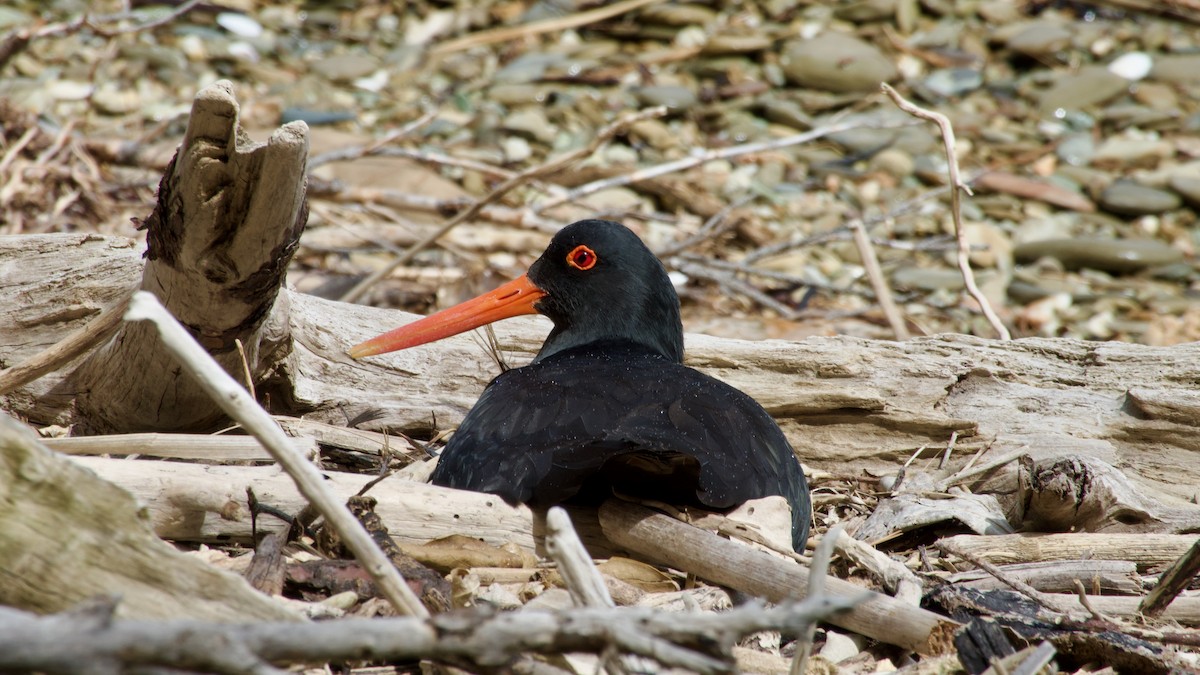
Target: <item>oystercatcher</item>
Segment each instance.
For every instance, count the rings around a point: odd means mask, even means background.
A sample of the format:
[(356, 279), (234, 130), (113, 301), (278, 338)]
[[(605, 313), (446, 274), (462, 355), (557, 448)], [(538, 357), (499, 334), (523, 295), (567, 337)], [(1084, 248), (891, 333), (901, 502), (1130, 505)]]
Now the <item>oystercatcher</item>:
[(431, 479), (436, 485), (496, 494), (509, 502), (544, 507), (570, 500), (598, 500), (615, 493), (724, 511), (756, 498), (781, 494), (791, 505), (793, 548), (804, 550), (811, 513), (809, 491), (801, 466), (779, 426), (759, 404), (740, 390), (683, 365), (683, 336), (679, 299), (662, 264), (635, 234), (618, 222), (585, 219), (562, 229), (524, 275), (490, 292), (357, 345), (348, 352), (356, 359), (431, 342), (511, 316), (541, 312), (555, 325), (531, 364), (502, 373), (491, 382), (446, 445)]

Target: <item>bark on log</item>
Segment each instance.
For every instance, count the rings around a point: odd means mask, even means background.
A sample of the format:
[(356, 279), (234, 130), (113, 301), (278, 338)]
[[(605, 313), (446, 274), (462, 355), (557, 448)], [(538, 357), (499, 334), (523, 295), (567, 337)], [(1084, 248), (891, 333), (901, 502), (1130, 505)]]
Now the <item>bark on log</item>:
[(139, 505), (124, 491), (44, 447), (30, 430), (6, 415), (0, 414), (0, 604), (46, 613), (65, 610), (96, 595), (120, 594), (117, 616), (129, 618), (187, 618), (226, 622), (256, 620), (294, 620), (298, 618), (280, 605), (254, 591), (244, 580), (176, 550), (156, 537)]
[[(302, 122), (282, 126), (266, 144), (252, 143), (238, 124), (238, 107), (229, 82), (217, 82), (196, 95), (184, 141), (160, 182), (157, 205), (146, 221), (148, 244), (140, 288), (154, 293), (230, 373), (241, 373), (241, 356), (234, 341), (241, 340), (252, 372), (262, 372), (274, 358), (272, 351), (287, 343), (287, 308), (276, 301), (287, 267), (307, 219), (305, 192), (308, 148), (307, 127)], [(218, 406), (187, 377), (181, 377), (173, 358), (163, 350), (154, 329), (142, 323), (126, 323), (115, 336), (83, 362), (63, 384), (61, 403), (74, 403), (77, 431), (171, 431), (210, 430), (226, 419)]]

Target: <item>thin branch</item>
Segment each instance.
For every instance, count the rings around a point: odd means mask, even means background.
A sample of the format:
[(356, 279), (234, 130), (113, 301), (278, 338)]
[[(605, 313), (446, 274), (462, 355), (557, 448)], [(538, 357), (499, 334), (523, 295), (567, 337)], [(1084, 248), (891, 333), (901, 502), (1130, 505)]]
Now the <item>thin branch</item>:
[[(813, 555), (807, 593), (808, 598), (822, 598), (825, 592), (825, 582), (834, 547), (844, 529), (844, 523), (838, 523), (829, 529), (819, 543)], [(815, 634), (816, 622), (807, 625), (799, 637), (796, 652), (790, 668), (790, 675), (802, 675), (807, 672), (807, 663), (812, 651)]]
[[(426, 659), (491, 671), (506, 666), (525, 653), (603, 652), (611, 647), (649, 657), (658, 662), (704, 674), (729, 673), (735, 668), (728, 647), (744, 636), (770, 630), (793, 632), (854, 605), (851, 600), (824, 598), (766, 606), (757, 600), (722, 612), (673, 613), (643, 607), (579, 608), (554, 612), (533, 610), (495, 613), (483, 611), (456, 612), (428, 618), (409, 617), (342, 620), (304, 623), (261, 622), (248, 624), (113, 619), (114, 603), (98, 610), (42, 616), (0, 606), (0, 671), (62, 673), (97, 672), (129, 672), (137, 667), (234, 674), (280, 672), (270, 665), (369, 660), (388, 661)], [(673, 651), (645, 653), (665, 641), (673, 645)], [(674, 659), (685, 652), (688, 656), (682, 663)]]
[(813, 129), (809, 131), (777, 139), (702, 151), (681, 159), (636, 170), (630, 173), (594, 181), (569, 190), (566, 194), (533, 206), (532, 211), (539, 214), (547, 210), (609, 188), (628, 185), (671, 173), (679, 172), (718, 160), (734, 158), (749, 154), (772, 151), (806, 143), (833, 134), (861, 128), (879, 129), (912, 126), (911, 122), (844, 121)]
[(1139, 613), (1147, 617), (1154, 618), (1159, 617), (1166, 608), (1183, 590), (1187, 588), (1200, 570), (1200, 539), (1179, 558), (1160, 577), (1158, 582), (1148, 595), (1143, 598), (1138, 609)]
[(139, 291), (134, 293), (125, 316), (130, 321), (151, 320), (160, 333), (164, 345), (222, 409), (260, 442), (294, 481), (298, 489), (335, 530), (380, 588), (381, 593), (399, 612), (417, 617), (428, 617), (428, 612), (387, 557), (377, 546), (361, 524), (327, 487), (324, 477), (298, 452), (276, 422), (207, 353), (161, 304), (151, 292)]
[(512, 190), (530, 181), (555, 172), (579, 160), (594, 154), (599, 147), (623, 129), (639, 121), (665, 115), (667, 110), (663, 105), (623, 116), (600, 130), (588, 145), (568, 153), (552, 161), (525, 171), (507, 180), (483, 198), (476, 201), (468, 208), (460, 212), (444, 224), (440, 228), (412, 246), (406, 252), (364, 279), (340, 299), (346, 302), (355, 302), (368, 290), (398, 267), (407, 263), (419, 252), (435, 242), (459, 224), (475, 217), (486, 206), (498, 200)]
[(381, 153), (387, 146), (396, 141), (410, 135), (420, 128), (426, 125), (437, 116), (437, 109), (431, 109), (416, 119), (370, 143), (331, 150), (308, 159), (308, 168), (310, 172), (315, 168), (331, 162), (352, 160)]
[(896, 304), (881, 268), (874, 248), (861, 219), (857, 219), (850, 224), (854, 241), (870, 283), (875, 292), (876, 298), (897, 340), (904, 341), (911, 337), (905, 320)]
[(1002, 340), (1012, 339), (1010, 333), (977, 286), (969, 260), (970, 248), (961, 214), (961, 192), (972, 194), (970, 188), (961, 178), (957, 161), (955, 137), (951, 123), (945, 115), (922, 108), (905, 99), (890, 85), (883, 83), (881, 88), (901, 110), (915, 117), (934, 122), (940, 129), (948, 163), (949, 179), (951, 187), (951, 211), (958, 243), (957, 262), (967, 290), (979, 305), (984, 315)]

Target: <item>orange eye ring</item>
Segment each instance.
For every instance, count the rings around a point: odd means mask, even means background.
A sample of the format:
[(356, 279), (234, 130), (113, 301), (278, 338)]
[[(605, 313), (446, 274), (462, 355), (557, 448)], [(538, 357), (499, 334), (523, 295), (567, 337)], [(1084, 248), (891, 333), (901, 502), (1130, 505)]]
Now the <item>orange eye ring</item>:
[(592, 249), (585, 245), (579, 245), (572, 250), (566, 257), (566, 261), (569, 266), (584, 271), (592, 269), (598, 261), (598, 257)]

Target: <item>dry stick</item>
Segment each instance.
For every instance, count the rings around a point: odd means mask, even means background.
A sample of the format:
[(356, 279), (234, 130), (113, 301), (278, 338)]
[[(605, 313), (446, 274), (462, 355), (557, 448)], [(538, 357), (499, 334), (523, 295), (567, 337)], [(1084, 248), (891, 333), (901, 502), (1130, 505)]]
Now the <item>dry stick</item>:
[[(657, 644), (631, 636), (647, 636), (681, 645), (728, 644), (747, 635), (768, 630), (794, 630), (848, 606), (847, 601), (823, 599), (784, 603), (770, 608), (753, 601), (722, 612), (666, 612), (645, 607), (577, 608), (561, 611), (459, 612), (422, 619), (411, 617), (360, 619), (317, 622), (265, 622), (238, 624), (193, 621), (131, 620), (114, 619), (112, 603), (104, 611), (82, 616), (77, 611), (43, 617), (0, 605), (0, 672), (125, 672), (154, 665), (179, 671), (247, 674), (277, 672), (268, 663), (319, 663), (353, 660), (399, 661), (428, 658), (444, 663), (470, 663), (486, 673), (498, 670), (525, 653), (601, 652), (613, 645), (622, 650), (648, 650)], [(720, 660), (714, 668), (692, 668), (669, 660), (675, 653), (642, 653), (649, 657), (699, 673), (729, 673), (729, 664)], [(708, 663), (707, 656), (686, 663)]]
[[(823, 596), (826, 577), (834, 546), (843, 532), (845, 524), (839, 523), (830, 528), (823, 537), (815, 550), (810, 568), (810, 574), (808, 586), (807, 597), (814, 598)], [(816, 622), (809, 624), (798, 639), (797, 649), (790, 668), (790, 675), (802, 675), (807, 672), (807, 664), (812, 651), (816, 628)]]
[(681, 272), (691, 277), (712, 281), (732, 292), (744, 295), (758, 303), (774, 311), (784, 318), (790, 320), (796, 320), (801, 315), (795, 309), (779, 301), (752, 285), (736, 277), (733, 274), (707, 269), (700, 264), (681, 262), (674, 266)]
[(696, 167), (710, 162), (754, 153), (771, 151), (806, 143), (836, 133), (861, 128), (885, 129), (912, 126), (910, 122), (890, 122), (886, 123), (855, 121), (835, 123), (798, 134), (777, 139), (703, 151), (681, 159), (637, 170), (628, 174), (602, 179), (573, 188), (564, 195), (533, 206), (531, 210), (536, 215), (547, 210), (608, 188), (622, 186)]
[(416, 119), (389, 133), (377, 140), (370, 143), (332, 150), (310, 158), (307, 167), (310, 172), (315, 168), (327, 163), (352, 160), (381, 153), (389, 144), (408, 136), (431, 121), (437, 116), (438, 109), (431, 109)]
[(1138, 609), (1139, 613), (1147, 617), (1154, 618), (1158, 617), (1183, 589), (1187, 588), (1200, 570), (1200, 539), (1188, 549), (1185, 554), (1176, 560), (1167, 571), (1162, 574), (1159, 581), (1147, 596), (1143, 598)]
[(975, 476), (983, 474), (1005, 465), (1018, 459), (1026, 453), (1028, 449), (1029, 445), (1022, 445), (1021, 447), (1009, 452), (994, 460), (978, 467), (971, 469), (966, 467), (943, 481), (943, 487), (947, 488), (953, 485), (961, 483)]
[(490, 29), (438, 44), (430, 49), (430, 54), (436, 56), (474, 47), (552, 32), (559, 32), (608, 19), (647, 5), (653, 4), (660, 0), (626, 0), (566, 17), (547, 19), (517, 26)]
[(1011, 340), (1011, 335), (976, 284), (969, 260), (970, 247), (962, 220), (961, 211), (961, 192), (972, 194), (971, 190), (961, 178), (955, 151), (955, 137), (951, 123), (945, 115), (919, 107), (903, 98), (897, 91), (884, 82), (880, 87), (900, 109), (916, 117), (934, 122), (939, 127), (947, 157), (949, 177), (952, 188), (951, 193), (951, 207), (958, 247), (957, 260), (967, 290), (980, 306), (981, 310), (1002, 340)]
[(0, 396), (7, 393), (63, 366), (113, 335), (119, 327), (130, 300), (126, 297), (114, 305), (102, 311), (92, 320), (65, 338), (21, 363), (0, 372)]
[(417, 617), (428, 617), (429, 613), (360, 523), (327, 487), (322, 476), (311, 463), (293, 449), (292, 443), (279, 426), (209, 355), (171, 315), (151, 292), (139, 291), (134, 293), (125, 316), (129, 321), (148, 320), (154, 323), (166, 347), (221, 408), (259, 441), (295, 482), (297, 488), (335, 530), (378, 585), (382, 594), (401, 613)]
[(557, 171), (578, 160), (591, 155), (604, 143), (624, 128), (639, 121), (665, 115), (667, 111), (666, 106), (658, 106), (624, 116), (600, 130), (588, 145), (568, 153), (546, 164), (531, 168), (504, 182), (490, 193), (453, 217), (437, 230), (412, 246), (404, 253), (363, 280), (340, 299), (345, 302), (355, 302), (369, 289), (397, 268), (408, 262), (419, 252), (443, 236), (457, 225), (476, 216), (486, 206), (496, 201), (512, 190), (529, 181)]
[(904, 318), (895, 302), (890, 289), (879, 264), (877, 255), (861, 219), (855, 219), (849, 226), (853, 234), (854, 241), (861, 257), (863, 265), (881, 308), (892, 330), (897, 341), (904, 341), (911, 337)]
[[(600, 508), (600, 522), (604, 535), (618, 546), (718, 584), (778, 602), (798, 595), (808, 586), (810, 571), (804, 567), (718, 536), (643, 507), (608, 499)], [(922, 654), (937, 654), (952, 649), (952, 635), (960, 625), (954, 621), (885, 595), (869, 591), (836, 577), (825, 580), (830, 600), (851, 598), (859, 601), (852, 610), (824, 619), (829, 623)]]
[(1038, 590), (1023, 581), (1009, 577), (1005, 572), (983, 558), (967, 552), (950, 542), (942, 540), (934, 545), (944, 553), (957, 556), (980, 568), (1017, 592), (1025, 596), (1039, 605), (1056, 613), (1065, 613), (1064, 608), (1060, 606), (1053, 597)]
[[(547, 553), (555, 562), (569, 592), (577, 607), (612, 607), (616, 606), (600, 573), (576, 532), (566, 511), (560, 507), (553, 507), (546, 513), (546, 524), (547, 530), (545, 542)], [(656, 653), (668, 653), (679, 663), (699, 658), (713, 663), (695, 662), (692, 667), (717, 664), (714, 660), (695, 654), (664, 641), (659, 640), (653, 648)], [(614, 664), (619, 671), (641, 673), (654, 671), (653, 665), (628, 655), (620, 655)]]

